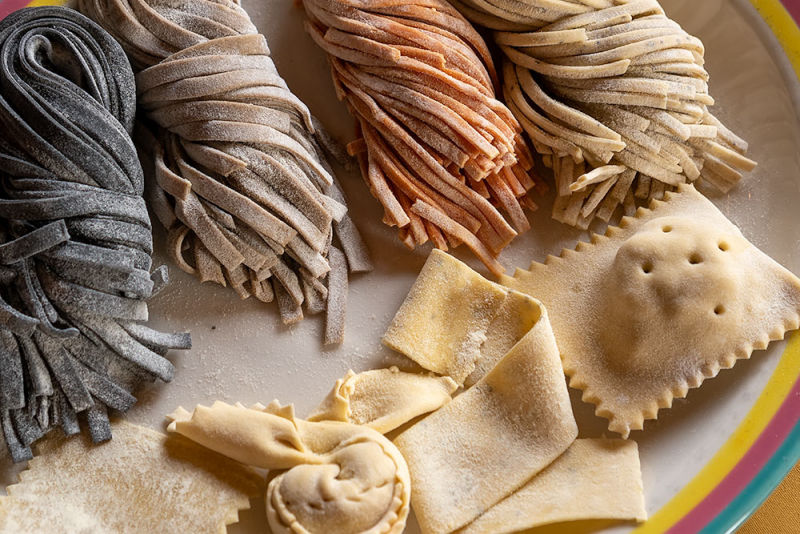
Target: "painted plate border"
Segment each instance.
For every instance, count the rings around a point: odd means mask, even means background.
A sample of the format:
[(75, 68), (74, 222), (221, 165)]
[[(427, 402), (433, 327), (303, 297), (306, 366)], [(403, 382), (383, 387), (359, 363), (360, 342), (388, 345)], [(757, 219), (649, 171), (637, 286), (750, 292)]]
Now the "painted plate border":
[[(751, 409), (729, 439), (715, 455), (687, 485), (645, 523), (634, 530), (634, 534), (692, 534), (696, 533), (713, 534), (734, 532), (763, 502), (800, 459), (800, 331), (791, 336), (775, 370)], [(800, 0), (749, 0), (777, 39), (794, 71), (795, 77), (800, 78)], [(60, 0), (0, 0), (0, 19), (20, 8), (41, 5), (59, 5), (66, 2)]]
[[(760, 506), (800, 459), (800, 332), (795, 332), (790, 338), (777, 366), (756, 402), (726, 443), (689, 483), (643, 525), (634, 530), (634, 534), (652, 534), (666, 532), (670, 534), (708, 534), (733, 533)], [(800, 80), (800, 0), (748, 0), (763, 19), (783, 49), (796, 77)]]

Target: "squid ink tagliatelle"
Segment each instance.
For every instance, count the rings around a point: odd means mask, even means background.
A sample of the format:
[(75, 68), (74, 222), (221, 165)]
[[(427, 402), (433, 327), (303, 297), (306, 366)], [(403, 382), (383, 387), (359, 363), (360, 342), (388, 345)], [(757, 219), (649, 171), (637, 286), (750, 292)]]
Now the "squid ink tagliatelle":
[(130, 134), (133, 128), (135, 109), (134, 77), (122, 49), (104, 30), (74, 10), (52, 7), (26, 9), (12, 14), (0, 23), (0, 124), (5, 132), (0, 139), (0, 388), (0, 417), (6, 442), (15, 461), (31, 458), (30, 444), (58, 425), (67, 435), (79, 432), (78, 413), (84, 413), (94, 442), (111, 439), (107, 409), (125, 411), (137, 401), (132, 393), (142, 382), (172, 379), (173, 365), (163, 356), (171, 348), (190, 348), (189, 334), (163, 334), (140, 324), (148, 319), (147, 300), (167, 281), (164, 268), (151, 272), (152, 233), (143, 197), (143, 174)]

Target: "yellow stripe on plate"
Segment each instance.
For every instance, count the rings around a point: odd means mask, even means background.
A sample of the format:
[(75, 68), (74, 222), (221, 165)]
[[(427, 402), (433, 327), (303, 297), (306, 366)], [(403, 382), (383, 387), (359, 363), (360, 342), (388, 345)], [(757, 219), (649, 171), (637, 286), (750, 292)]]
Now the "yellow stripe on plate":
[(63, 5), (66, 3), (66, 0), (34, 0), (28, 4), (27, 7), (52, 6)]
[(786, 9), (780, 0), (749, 0), (771, 29), (777, 38), (791, 63), (798, 78), (800, 78), (800, 29), (798, 26), (798, 22), (794, 21), (791, 15)]
[(795, 333), (791, 338), (772, 376), (750, 411), (731, 437), (695, 477), (694, 479), (644, 524), (634, 531), (635, 534), (647, 534), (664, 532), (685, 516), (718, 485), (746, 453), (773, 417), (790, 391), (800, 375), (800, 333)]

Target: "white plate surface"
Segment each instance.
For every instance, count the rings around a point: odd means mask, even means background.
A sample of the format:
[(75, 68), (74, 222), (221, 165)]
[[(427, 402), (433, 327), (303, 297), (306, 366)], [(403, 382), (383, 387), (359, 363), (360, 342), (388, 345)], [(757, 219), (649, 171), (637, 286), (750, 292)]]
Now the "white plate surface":
[[(172, 357), (177, 370), (172, 384), (157, 384), (140, 393), (140, 403), (129, 413), (129, 421), (163, 429), (163, 416), (179, 405), (189, 408), (217, 400), (266, 403), (274, 398), (295, 404), (299, 415), (307, 414), (349, 368), (357, 371), (403, 363), (403, 359), (380, 346), (380, 338), (419, 272), (428, 252), (427, 248), (410, 253), (397, 241), (395, 232), (380, 223), (382, 212), (357, 173), (339, 170), (354, 218), (369, 244), (377, 268), (373, 273), (351, 277), (345, 344), (332, 350), (321, 347), (321, 318), (313, 317), (290, 329), (280, 324), (275, 307), (252, 300), (242, 302), (231, 290), (198, 282), (171, 265), (171, 284), (151, 302), (152, 325), (163, 329), (191, 331), (195, 349)], [(760, 165), (733, 193), (712, 199), (751, 241), (795, 273), (800, 273), (800, 156), (800, 124), (795, 106), (798, 85), (774, 39), (746, 0), (665, 0), (664, 5), (670, 15), (705, 43), (715, 114), (750, 143), (750, 154)], [(774, 343), (767, 352), (760, 351), (691, 393), (630, 437), (639, 443), (648, 513), (654, 513), (682, 488), (724, 443), (759, 394), (775, 366), (785, 344)], [(287, 0), (244, 0), (244, 6), (268, 40), (277, 67), (290, 86), (341, 143), (353, 139), (353, 121), (334, 94), (325, 57), (302, 30), (303, 10)], [(510, 270), (570, 246), (586, 235), (549, 219), (551, 197), (538, 201), (542, 208), (531, 216), (533, 230), (512, 242), (500, 259)], [(583, 437), (602, 436), (606, 421), (593, 416), (593, 407), (581, 402), (576, 391), (571, 391), (574, 409)], [(262, 502), (254, 502), (252, 510), (241, 513), (241, 523), (228, 529), (232, 533), (268, 532)], [(158, 230), (156, 262), (165, 262), (163, 232)], [(456, 254), (484, 273), (484, 269), (463, 250)], [(11, 481), (12, 471), (6, 468), (3, 479)], [(419, 532), (412, 520), (406, 532)]]

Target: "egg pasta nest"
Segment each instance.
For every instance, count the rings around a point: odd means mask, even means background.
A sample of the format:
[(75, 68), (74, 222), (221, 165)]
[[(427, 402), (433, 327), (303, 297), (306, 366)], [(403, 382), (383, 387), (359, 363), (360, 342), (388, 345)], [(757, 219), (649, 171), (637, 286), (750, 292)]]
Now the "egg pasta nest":
[(512, 0), (464, 0), (454, 2), (470, 20), (494, 29), (494, 40), (504, 53), (503, 92), (508, 105), (522, 125), (545, 164), (553, 170), (558, 194), (553, 213), (555, 219), (585, 229), (596, 216), (607, 221), (621, 203), (630, 214), (635, 206), (635, 199), (662, 198), (665, 192), (683, 183), (703, 180), (721, 192), (729, 192), (756, 163), (744, 156), (749, 146), (708, 111), (715, 101), (708, 92), (709, 75), (704, 67), (704, 44), (666, 16), (657, 0), (535, 1), (523, 3)]

